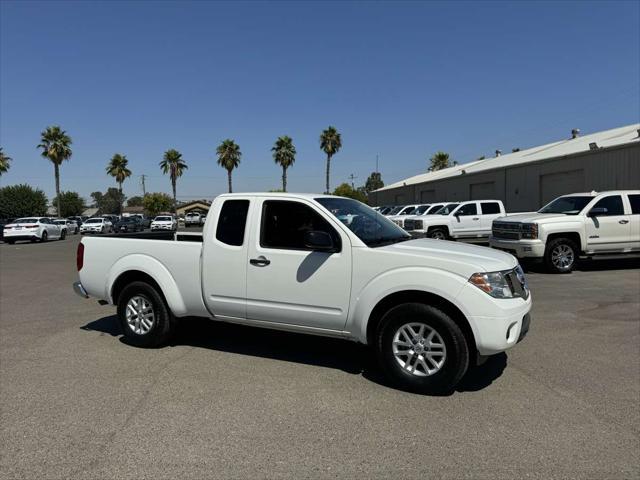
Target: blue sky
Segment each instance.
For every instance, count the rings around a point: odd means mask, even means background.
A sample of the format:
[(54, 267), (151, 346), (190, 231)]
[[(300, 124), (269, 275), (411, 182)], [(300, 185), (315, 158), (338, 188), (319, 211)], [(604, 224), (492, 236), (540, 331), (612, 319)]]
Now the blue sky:
[(61, 168), (62, 188), (87, 194), (114, 185), (103, 169), (114, 152), (126, 154), (135, 176), (124, 184), (128, 196), (140, 193), (138, 174), (147, 174), (147, 191), (170, 191), (170, 183), (157, 166), (165, 149), (175, 148), (182, 152), (190, 168), (178, 184), (179, 199), (211, 197), (226, 190), (226, 172), (215, 164), (215, 146), (227, 137), (237, 140), (244, 155), (234, 178), (235, 191), (263, 190), (280, 187), (280, 171), (272, 161), (270, 149), (278, 135), (292, 135), (299, 154), (288, 180), (290, 191), (323, 191), (325, 162), (317, 137), (330, 124), (342, 132), (343, 148), (332, 162), (332, 187), (355, 175), (359, 185), (374, 168), (377, 153), (386, 184), (425, 171), (430, 154), (443, 149), (461, 164), (500, 149), (504, 152), (565, 138), (574, 126), (586, 133), (640, 122), (640, 2), (336, 2), (185, 2), (0, 1), (0, 144), (14, 160), (10, 172), (0, 178), (2, 185), (26, 182), (41, 188), (51, 197), (54, 191), (53, 168), (35, 149), (42, 128), (58, 123), (74, 138), (74, 157)]

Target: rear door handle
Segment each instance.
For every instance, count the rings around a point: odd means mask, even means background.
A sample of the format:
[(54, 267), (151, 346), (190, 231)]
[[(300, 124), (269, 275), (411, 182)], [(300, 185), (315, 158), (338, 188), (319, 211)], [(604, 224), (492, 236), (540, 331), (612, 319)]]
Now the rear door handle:
[(256, 266), (267, 266), (270, 264), (270, 260), (269, 260), (263, 256), (259, 256), (259, 257), (254, 259), (250, 259), (250, 264)]
[(474, 222), (475, 221), (479, 220), (479, 217), (473, 217)]
[(622, 224), (628, 224), (629, 222), (629, 220), (620, 220), (619, 223)]

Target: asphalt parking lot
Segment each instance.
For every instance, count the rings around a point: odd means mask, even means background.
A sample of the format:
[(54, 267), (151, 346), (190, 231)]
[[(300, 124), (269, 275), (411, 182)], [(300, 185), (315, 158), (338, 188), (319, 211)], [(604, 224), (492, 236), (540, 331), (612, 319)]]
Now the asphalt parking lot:
[(79, 236), (43, 244), (0, 244), (0, 477), (5, 478), (177, 478), (314, 478), (318, 477), (389, 478), (443, 477), (452, 478), (639, 478), (640, 470), (640, 260), (592, 261), (568, 276), (531, 272), (528, 276), (534, 298), (533, 321), (528, 337), (508, 354), (496, 356), (468, 375), (452, 396), (428, 397), (393, 390), (381, 379), (366, 348), (347, 342), (195, 320), (183, 323), (173, 345), (157, 350), (140, 350), (122, 343), (113, 308), (77, 297), (70, 288), (76, 278), (75, 253)]

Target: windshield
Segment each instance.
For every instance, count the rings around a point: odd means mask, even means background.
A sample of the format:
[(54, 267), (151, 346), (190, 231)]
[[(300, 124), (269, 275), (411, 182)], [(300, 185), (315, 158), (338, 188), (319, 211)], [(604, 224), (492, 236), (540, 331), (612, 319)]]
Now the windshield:
[(408, 206), (410, 207), (405, 207), (405, 209), (401, 210), (400, 215), (406, 215), (411, 214), (415, 211), (416, 207), (414, 206)]
[(429, 206), (430, 205), (422, 205), (418, 207), (413, 211), (414, 216), (415, 215), (421, 215), (428, 210)]
[(355, 200), (344, 198), (325, 198), (315, 199), (319, 203), (343, 223), (369, 247), (376, 247), (408, 240), (412, 237), (405, 232), (405, 231), (382, 215), (365, 205)]
[(572, 215), (576, 215), (594, 198), (590, 196), (566, 196), (564, 197), (559, 197), (538, 211), (538, 213), (551, 213)]
[(84, 223), (101, 223), (104, 221), (101, 219), (89, 219)]
[(13, 223), (17, 224), (22, 223), (38, 223), (39, 219), (37, 218), (20, 218), (16, 220)]
[(393, 207), (388, 214), (389, 215), (395, 215), (399, 213), (404, 207), (405, 206), (395, 206), (397, 207)]
[(444, 206), (441, 204), (437, 204), (439, 205), (434, 205), (429, 208), (426, 213), (427, 214), (435, 214)]
[(172, 220), (171, 217), (167, 216), (165, 216), (155, 217), (155, 221), (170, 221)]
[(434, 214), (446, 215), (450, 214), (458, 205), (457, 203), (451, 203), (441, 207), (440, 209), (433, 213), (436, 213)]

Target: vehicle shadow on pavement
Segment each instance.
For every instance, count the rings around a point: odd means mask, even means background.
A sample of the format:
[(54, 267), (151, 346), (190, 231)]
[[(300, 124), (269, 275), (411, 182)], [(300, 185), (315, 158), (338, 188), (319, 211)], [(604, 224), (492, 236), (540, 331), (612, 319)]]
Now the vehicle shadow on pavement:
[[(575, 271), (584, 272), (627, 270), (640, 268), (640, 256), (629, 256), (631, 257), (582, 259), (576, 264)], [(550, 274), (542, 262), (525, 262), (521, 263), (525, 273), (544, 274)]]
[[(355, 375), (361, 375), (368, 380), (385, 387), (397, 389), (382, 373), (371, 350), (363, 345), (345, 340), (272, 330), (213, 321), (202, 318), (187, 318), (180, 321), (169, 347), (188, 346), (304, 364), (336, 369)], [(457, 392), (475, 392), (487, 387), (502, 374), (507, 364), (507, 355), (503, 353), (488, 358), (483, 365), (470, 368), (457, 387)], [(127, 343), (115, 315), (111, 315), (88, 323), (80, 329), (118, 337), (121, 342)]]

